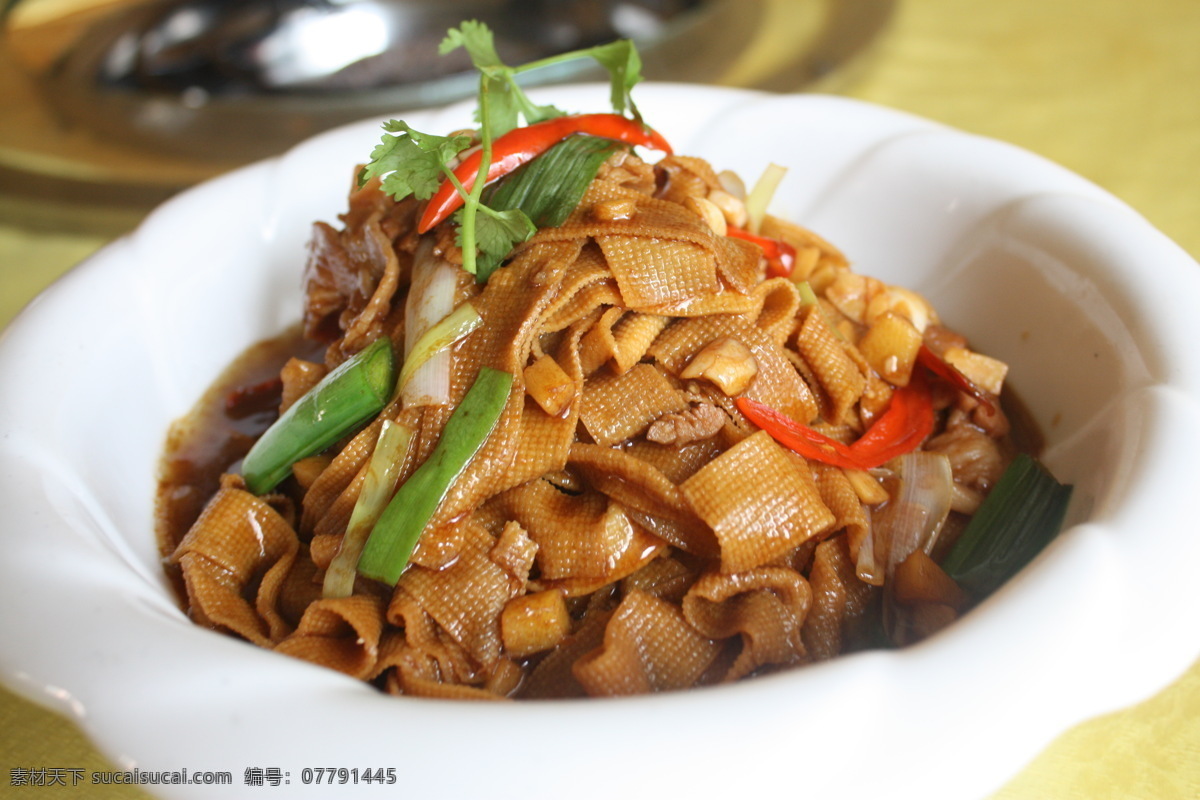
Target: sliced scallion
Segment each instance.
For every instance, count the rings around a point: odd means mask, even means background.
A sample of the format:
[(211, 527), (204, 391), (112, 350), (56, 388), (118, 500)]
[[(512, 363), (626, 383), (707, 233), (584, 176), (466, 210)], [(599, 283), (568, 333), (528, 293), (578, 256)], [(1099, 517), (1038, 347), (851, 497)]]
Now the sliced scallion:
[(808, 281), (800, 281), (795, 283), (800, 300), (802, 308), (817, 304), (819, 300)]
[(579, 203), (604, 161), (622, 145), (607, 139), (585, 135), (574, 135), (565, 139), (497, 184), (488, 200), (488, 205), (497, 210), (521, 209), (538, 228), (556, 227), (562, 224)]
[(786, 168), (770, 162), (747, 196), (745, 204), (748, 220), (746, 228), (751, 234), (758, 234), (761, 229), (761, 225), (771, 201), (780, 183), (787, 172)]
[[(412, 360), (410, 356), (420, 338), (455, 308), (455, 301), (461, 269), (435, 253), (434, 236), (424, 236), (421, 240), (414, 255), (412, 279), (405, 305), (404, 358), (406, 363)], [(405, 408), (422, 405), (444, 405), (450, 401), (450, 354), (445, 351), (438, 351), (425, 359), (419, 369), (411, 370), (405, 380), (401, 394)]]
[(323, 597), (348, 597), (353, 591), (356, 567), (369, 534), (395, 492), (413, 438), (413, 429), (385, 419), (367, 468), (365, 477), (340, 546), (325, 574), (323, 582)]
[(483, 322), (482, 318), (471, 303), (465, 301), (443, 318), (425, 331), (415, 342), (402, 367), (396, 387), (397, 392), (402, 391), (419, 368), (437, 353), (448, 348), (478, 328)]
[(1059, 483), (1038, 460), (1026, 454), (1019, 454), (1009, 466), (981, 505), (941, 566), (963, 588), (978, 600), (991, 593), (1033, 559), (1057, 534), (1061, 529), (1073, 487)]
[(396, 377), (395, 361), (390, 340), (381, 336), (373, 343), (338, 366), (312, 389), (287, 409), (257, 441), (243, 460), (242, 473), (249, 490), (257, 495), (273, 489), (289, 475), (295, 462), (322, 451), (381, 411), (391, 396)]
[(509, 373), (483, 367), (469, 390), (447, 421), (437, 445), (429, 457), (398, 489), (372, 530), (358, 562), (358, 572), (364, 576), (394, 585), (402, 574), (421, 534), (455, 481), (486, 441), (507, 403), (513, 380)]

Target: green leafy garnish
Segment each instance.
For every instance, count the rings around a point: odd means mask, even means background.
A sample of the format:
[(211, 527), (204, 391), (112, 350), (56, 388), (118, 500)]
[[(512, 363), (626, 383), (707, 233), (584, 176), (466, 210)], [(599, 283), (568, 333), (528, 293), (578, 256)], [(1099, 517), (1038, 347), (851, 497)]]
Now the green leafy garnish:
[(519, 126), (520, 116), (529, 124), (564, 115), (563, 111), (551, 105), (537, 105), (531, 101), (516, 81), (516, 72), (533, 67), (511, 68), (501, 60), (495, 48), (493, 32), (485, 24), (474, 20), (467, 20), (458, 28), (449, 30), (439, 47), (439, 55), (446, 55), (460, 48), (464, 48), (481, 76), (480, 94), (487, 93), (491, 101), (485, 115), (482, 105), (477, 111), (476, 119), (492, 138), (496, 138)]
[(255, 443), (243, 460), (242, 473), (248, 489), (255, 494), (262, 494), (273, 489), (291, 474), (293, 463), (324, 450), (380, 412), (389, 401), (396, 379), (396, 365), (390, 339), (381, 337), (361, 351), (345, 361), (284, 412), (279, 418)]
[(382, 189), (398, 201), (412, 194), (419, 200), (429, 199), (436, 190), (445, 174), (445, 165), (460, 152), (471, 144), (471, 137), (463, 134), (446, 137), (423, 133), (415, 130), (402, 121), (390, 120), (382, 126), (388, 133), (372, 151), (369, 163), (360, 171), (359, 180), (360, 186), (372, 177), (380, 177)]
[(644, 78), (641, 73), (642, 63), (636, 47), (629, 40), (620, 40), (611, 43), (594, 47), (584, 52), (608, 69), (611, 79), (611, 103), (615, 112), (622, 114), (628, 109), (635, 120), (641, 120), (641, 116), (631, 96), (631, 89)]
[(610, 140), (586, 135), (575, 135), (565, 139), (536, 159), (495, 184), (495, 189), (486, 197), (488, 205), (495, 209), (521, 209), (538, 228), (560, 226), (577, 206), (603, 163), (623, 146)]
[[(523, 211), (517, 208), (498, 211), (480, 203), (473, 221), (475, 237), (475, 246), (479, 252), (474, 271), (478, 282), (485, 282), (515, 246), (529, 239), (538, 228)], [(454, 215), (458, 228), (456, 243), (466, 252), (465, 233), (473, 227), (464, 220), (468, 210), (466, 205)]]
[(489, 129), (492, 137), (498, 137), (518, 126), (520, 116), (529, 124), (566, 114), (552, 105), (539, 105), (530, 100), (516, 79), (519, 74), (583, 59), (592, 59), (609, 71), (611, 87), (611, 105), (615, 113), (623, 114), (628, 110), (639, 122), (641, 117), (632, 99), (631, 92), (634, 86), (643, 80), (641, 59), (634, 44), (627, 39), (547, 57), (518, 66), (507, 66), (498, 55), (491, 30), (480, 21), (464, 21), (459, 28), (450, 30), (439, 47), (439, 53), (445, 55), (461, 47), (466, 51), (481, 74), (482, 81), (492, 99), (487, 118), (477, 114), (477, 121)]
[(981, 505), (941, 566), (960, 586), (978, 600), (991, 593), (1028, 563), (1055, 537), (1061, 528), (1073, 487), (1058, 482), (1040, 462), (1026, 454), (1019, 454), (1009, 466)]
[(497, 53), (493, 32), (480, 21), (470, 20), (448, 31), (438, 50), (441, 55), (463, 48), (480, 74), (476, 120), (479, 124), (478, 141), (482, 157), (471, 192), (465, 191), (447, 165), (474, 142), (474, 137), (463, 135), (442, 137), (417, 131), (402, 121), (392, 120), (384, 126), (386, 132), (360, 174), (360, 183), (378, 177), (384, 190), (398, 200), (412, 195), (421, 200), (430, 198), (444, 179), (452, 183), (465, 202), (454, 219), (458, 226), (457, 241), (463, 252), (463, 268), (484, 281), (516, 245), (528, 239), (537, 227), (520, 208), (492, 208), (483, 202), (482, 194), (492, 159), (492, 142), (523, 124), (532, 124), (566, 115), (554, 105), (533, 103), (517, 80), (519, 74), (583, 59), (593, 59), (610, 73), (612, 109), (619, 114), (630, 113), (639, 123), (642, 118), (631, 97), (631, 89), (642, 80), (640, 56), (632, 42), (624, 40), (552, 56), (517, 66), (506, 65)]

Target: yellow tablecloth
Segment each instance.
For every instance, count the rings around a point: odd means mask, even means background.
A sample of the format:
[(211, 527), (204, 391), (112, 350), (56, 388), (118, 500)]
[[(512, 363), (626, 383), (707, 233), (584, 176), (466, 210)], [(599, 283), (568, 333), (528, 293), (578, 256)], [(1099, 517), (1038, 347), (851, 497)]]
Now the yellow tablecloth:
[[(1050, 158), (1087, 177), (1131, 204), (1196, 257), (1200, 252), (1200, 0), (902, 0), (890, 31), (843, 91), (849, 95), (914, 112), (966, 130), (1007, 140)], [(1200, 797), (1200, 663), (1173, 684), (1137, 706), (1080, 725), (1062, 735), (996, 793), (994, 800), (1102, 800), (1106, 798), (1194, 799)], [(0, 795), (17, 797), (136, 798), (144, 795), (119, 787), (11, 788), (8, 773), (13, 768), (80, 768), (87, 772), (111, 768), (68, 722), (4, 692), (0, 704)], [(0, 325), (41, 288), (104, 241), (95, 237), (28, 233), (0, 220)], [(1169, 609), (1161, 620), (1147, 621), (1172, 631)]]

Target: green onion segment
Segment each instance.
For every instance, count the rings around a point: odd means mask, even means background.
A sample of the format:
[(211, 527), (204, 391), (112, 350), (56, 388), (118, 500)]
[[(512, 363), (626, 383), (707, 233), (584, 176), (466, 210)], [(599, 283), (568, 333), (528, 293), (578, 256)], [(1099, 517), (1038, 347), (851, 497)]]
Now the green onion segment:
[(804, 280), (795, 283), (801, 302), (801, 307), (804, 308), (818, 304), (818, 299), (816, 295), (808, 281)]
[(745, 207), (748, 215), (747, 230), (753, 234), (759, 234), (762, 222), (766, 215), (767, 209), (778, 187), (787, 171), (785, 167), (770, 162), (756, 182), (745, 201)]
[(323, 582), (323, 598), (346, 597), (352, 595), (356, 571), (356, 567), (369, 534), (395, 492), (414, 437), (413, 429), (386, 419), (382, 425), (376, 446), (369, 461), (365, 477), (340, 546), (325, 574)]
[(471, 303), (464, 302), (424, 332), (414, 344), (403, 365), (396, 384), (395, 393), (399, 394), (412, 378), (418, 368), (426, 363), (433, 355), (451, 346), (484, 324), (482, 318)]
[(484, 367), (458, 406), (447, 421), (438, 443), (431, 455), (398, 489), (372, 530), (358, 562), (358, 573), (394, 586), (404, 570), (421, 534), (454, 482), (486, 441), (504, 409), (513, 383), (513, 376), (508, 373)]
[(623, 145), (610, 140), (592, 136), (576, 134), (565, 139), (497, 184), (488, 199), (488, 206), (499, 211), (514, 209), (522, 210), (538, 228), (556, 227), (562, 224), (579, 203), (604, 161)]
[(982, 504), (941, 566), (961, 587), (977, 599), (987, 596), (1032, 560), (1061, 530), (1073, 486), (1060, 484), (1036, 459), (1026, 454), (1019, 454), (1006, 470)]
[(287, 409), (257, 441), (243, 460), (242, 473), (248, 489), (256, 495), (269, 492), (290, 475), (293, 463), (322, 451), (380, 412), (390, 399), (396, 376), (395, 357), (388, 337), (381, 337), (329, 373), (320, 383)]

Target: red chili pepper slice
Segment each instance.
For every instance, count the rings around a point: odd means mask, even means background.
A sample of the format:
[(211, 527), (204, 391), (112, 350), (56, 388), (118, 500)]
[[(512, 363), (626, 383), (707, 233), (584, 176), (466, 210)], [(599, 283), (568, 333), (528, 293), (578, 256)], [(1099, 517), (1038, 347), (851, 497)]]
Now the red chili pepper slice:
[(918, 362), (959, 390), (971, 396), (982, 405), (991, 413), (995, 413), (995, 405), (993, 401), (993, 396), (936, 353), (926, 345), (922, 344), (918, 351)]
[(895, 390), (886, 410), (850, 448), (856, 458), (870, 467), (880, 466), (895, 457), (916, 449), (932, 432), (934, 425), (934, 414), (931, 392), (921, 372), (914, 372), (908, 384)]
[[(671, 154), (673, 149), (660, 134), (636, 121), (617, 114), (587, 114), (555, 118), (513, 130), (496, 139), (492, 145), (492, 157), (485, 182), (490, 183), (533, 159), (567, 136), (580, 133), (644, 147)], [(418, 225), (418, 233), (424, 233), (446, 219), (463, 204), (464, 199), (452, 182), (444, 180), (430, 200)], [(465, 191), (473, 189), (483, 155), (477, 150), (469, 156), (453, 171)]]
[(769, 277), (789, 277), (794, 269), (796, 257), (796, 251), (791, 245), (781, 240), (760, 236), (730, 225), (727, 229), (727, 235), (736, 238), (751, 242), (759, 246), (763, 250), (768, 263), (767, 273)]
[(868, 469), (880, 466), (895, 457), (916, 449), (932, 432), (934, 425), (934, 413), (931, 393), (926, 381), (916, 372), (909, 384), (895, 391), (887, 409), (858, 440), (847, 446), (791, 419), (761, 402), (745, 397), (735, 398), (735, 405), (749, 420), (765, 431), (781, 444), (809, 459), (844, 468)]
[(778, 442), (806, 458), (835, 466), (854, 469), (867, 469), (866, 465), (859, 460), (849, 446), (797, 422), (764, 403), (747, 397), (737, 397), (734, 402), (739, 411)]

